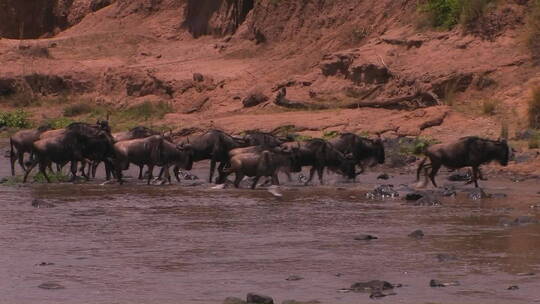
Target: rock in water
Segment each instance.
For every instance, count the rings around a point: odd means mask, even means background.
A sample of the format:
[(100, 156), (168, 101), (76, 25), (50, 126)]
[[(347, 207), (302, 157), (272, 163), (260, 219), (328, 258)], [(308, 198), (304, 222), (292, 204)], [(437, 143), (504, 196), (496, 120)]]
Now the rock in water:
[(408, 235), (410, 237), (416, 239), (422, 239), (424, 236), (424, 234), (422, 230), (416, 230), (414, 231)]
[(246, 304), (247, 302), (239, 298), (233, 297), (227, 297), (223, 302), (223, 304)]
[(373, 191), (366, 193), (366, 197), (370, 199), (379, 199), (394, 198), (399, 196), (399, 193), (393, 189), (393, 185), (385, 184), (386, 185), (381, 185), (376, 187)]
[(491, 196), (485, 192), (482, 188), (474, 188), (469, 192), (468, 197), (471, 200), (478, 200), (488, 198)]
[(356, 236), (355, 235), (354, 240), (369, 240), (378, 239), (378, 237), (367, 234), (361, 234)]
[(360, 292), (370, 292), (386, 290), (393, 289), (394, 287), (392, 284), (386, 281), (374, 280), (366, 282), (358, 282), (351, 285), (350, 289), (351, 291)]
[(268, 296), (264, 295), (257, 294), (253, 293), (248, 293), (247, 296), (247, 303), (250, 304), (274, 304), (274, 302), (272, 298)]
[(38, 208), (52, 208), (57, 206), (52, 203), (48, 202), (44, 200), (38, 199), (34, 199), (31, 204), (33, 207)]
[(430, 287), (440, 287), (455, 286), (459, 286), (460, 284), (458, 281), (444, 282), (438, 280), (432, 279), (429, 284)]
[(379, 179), (384, 180), (388, 180), (390, 177), (388, 174), (384, 173), (382, 174), (381, 174), (376, 178)]
[(456, 256), (449, 254), (446, 253), (436, 254), (436, 259), (440, 262), (442, 262), (455, 261), (459, 259)]
[(518, 290), (519, 288), (519, 286), (515, 285), (511, 285), (513, 286), (510, 286), (506, 289), (509, 290)]
[(65, 287), (57, 283), (53, 282), (45, 282), (47, 283), (43, 283), (38, 286), (39, 288), (53, 290), (64, 289)]
[(303, 279), (303, 277), (296, 275), (291, 275), (287, 278), (285, 279), (288, 281), (298, 281)]

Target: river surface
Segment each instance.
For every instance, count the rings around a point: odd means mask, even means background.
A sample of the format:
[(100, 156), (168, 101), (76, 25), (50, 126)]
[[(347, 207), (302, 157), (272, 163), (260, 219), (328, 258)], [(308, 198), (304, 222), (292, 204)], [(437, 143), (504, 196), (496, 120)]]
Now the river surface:
[[(383, 280), (404, 286), (392, 290), (397, 294), (377, 300), (385, 303), (540, 303), (540, 224), (506, 227), (499, 224), (500, 219), (526, 215), (540, 218), (540, 208), (530, 208), (540, 204), (539, 180), (532, 180), (516, 183), (501, 179), (481, 182), (488, 193), (506, 193), (508, 197), (472, 201), (461, 191), (456, 198), (446, 198), (441, 206), (410, 206), (401, 199), (368, 200), (364, 193), (378, 184), (376, 172), (361, 177), (361, 183), (336, 185), (335, 177), (329, 186), (304, 187), (294, 183), (283, 186), (283, 198), (274, 197), (265, 190), (212, 189), (210, 184), (188, 181), (173, 185), (149, 186), (133, 179), (124, 185), (100, 185), (102, 180), (82, 184), (60, 183), (54, 184), (0, 185), (0, 303), (220, 303), (228, 296), (244, 298), (249, 291), (273, 296), (276, 304), (288, 299), (303, 301), (317, 300), (323, 303), (370, 303), (369, 294), (339, 291), (358, 281)], [(428, 287), (431, 278), (446, 282), (459, 281), (460, 285), (436, 288)], [(384, 183), (413, 183), (414, 177), (397, 175)], [(55, 208), (34, 208), (31, 203), (36, 198), (53, 203)], [(9, 175), (7, 159), (0, 159), (0, 177)], [(420, 228), (426, 235), (420, 241), (406, 235)], [(359, 234), (374, 234), (378, 239), (367, 241), (353, 240)], [(203, 179), (207, 175), (205, 163), (197, 166), (195, 173)], [(63, 289), (45, 289), (37, 287), (44, 283), (59, 284)], [(456, 258), (440, 262), (437, 254), (446, 254)], [(287, 281), (290, 275), (301, 276), (303, 280)], [(507, 290), (516, 284), (519, 290)]]

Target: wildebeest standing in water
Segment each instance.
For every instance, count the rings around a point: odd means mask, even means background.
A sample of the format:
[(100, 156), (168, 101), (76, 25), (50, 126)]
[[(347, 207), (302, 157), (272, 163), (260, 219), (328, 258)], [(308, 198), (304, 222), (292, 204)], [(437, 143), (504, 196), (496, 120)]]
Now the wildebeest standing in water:
[[(503, 166), (507, 165), (512, 153), (511, 149), (505, 140), (490, 140), (472, 136), (462, 138), (454, 142), (443, 144), (439, 144), (428, 147), (425, 151), (426, 156), (419, 165), (417, 171), (417, 180), (419, 180), (421, 171), (424, 170), (425, 180), (421, 186), (426, 186), (428, 182), (428, 169), (431, 168), (429, 176), (432, 183), (436, 188), (435, 176), (442, 165), (451, 169), (457, 169), (465, 167), (472, 167), (472, 178), (476, 188), (478, 185), (478, 181), (479, 167), (483, 164), (496, 160)], [(427, 158), (431, 162), (426, 164)]]
[(348, 178), (355, 179), (356, 175), (355, 168), (356, 162), (351, 155), (346, 155), (337, 150), (331, 143), (321, 139), (312, 139), (304, 142), (292, 142), (283, 144), (282, 146), (291, 149), (295, 148), (298, 149), (298, 162), (300, 166), (311, 166), (309, 179), (305, 183), (306, 185), (311, 182), (316, 171), (318, 174), (319, 180), (321, 184), (324, 184), (323, 177), (324, 167), (339, 172)]
[(71, 170), (72, 176), (71, 181), (75, 180), (77, 170), (78, 162), (84, 162), (89, 158), (94, 158), (103, 160), (112, 158), (112, 139), (108, 131), (103, 130), (98, 127), (82, 123), (73, 123), (57, 136), (51, 136), (34, 142), (32, 153), (35, 154), (36, 160), (32, 162), (24, 177), (23, 182), (26, 182), (28, 175), (36, 165), (39, 165), (39, 171), (44, 175), (48, 182), (51, 182), (45, 170), (52, 162), (62, 165), (71, 162)]
[(384, 164), (385, 160), (385, 152), (383, 143), (380, 138), (374, 139), (374, 140), (362, 137), (352, 133), (343, 133), (338, 137), (329, 141), (336, 149), (345, 154), (352, 154), (357, 163), (360, 167), (361, 170), (359, 174), (363, 173), (364, 169), (364, 165), (367, 161), (369, 164), (375, 164), (375, 162), (379, 164)]
[(234, 184), (237, 189), (244, 176), (255, 177), (251, 186), (253, 190), (261, 177), (271, 177), (272, 185), (279, 185), (278, 172), (281, 168), (287, 171), (300, 169), (296, 161), (295, 153), (279, 147), (267, 148), (260, 146), (252, 146), (254, 147), (235, 149), (230, 152), (231, 157), (230, 166), (224, 169), (225, 175), (232, 173), (236, 174)]
[(33, 144), (35, 141), (39, 140), (41, 135), (52, 128), (50, 125), (45, 125), (36, 129), (28, 130), (22, 130), (17, 132), (10, 137), (10, 153), (11, 173), (14, 177), (15, 173), (15, 162), (18, 160), (20, 166), (25, 172), (26, 170), (24, 163), (24, 154), (32, 152)]
[(175, 164), (188, 170), (191, 169), (193, 159), (191, 150), (182, 147), (178, 147), (168, 141), (163, 136), (155, 135), (146, 138), (123, 141), (114, 144), (115, 156), (115, 165), (118, 182), (122, 184), (122, 171), (128, 169), (130, 163), (140, 166), (146, 165), (149, 168), (148, 185), (153, 177), (152, 173), (155, 166), (159, 166), (164, 167), (164, 171), (169, 182), (170, 178), (168, 165)]
[(229, 156), (228, 153), (233, 149), (245, 146), (246, 144), (243, 139), (234, 138), (220, 130), (210, 130), (204, 134), (190, 139), (188, 137), (186, 141), (180, 145), (193, 151), (193, 161), (195, 162), (207, 159), (210, 159), (210, 167), (209, 182), (212, 182), (214, 173), (216, 167), (216, 163), (219, 163), (218, 168), (218, 175), (217, 183), (222, 183), (224, 180), (224, 168), (227, 164), (229, 160)]

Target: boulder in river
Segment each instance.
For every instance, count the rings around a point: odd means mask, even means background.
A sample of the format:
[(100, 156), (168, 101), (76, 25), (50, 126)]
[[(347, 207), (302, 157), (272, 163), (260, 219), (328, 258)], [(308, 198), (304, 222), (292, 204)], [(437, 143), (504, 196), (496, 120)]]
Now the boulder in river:
[(235, 297), (227, 297), (223, 302), (223, 304), (246, 304), (247, 302), (239, 298)]
[(363, 282), (358, 282), (351, 285), (350, 289), (351, 291), (360, 292), (370, 292), (387, 290), (392, 289), (395, 287), (390, 283), (386, 281), (376, 280), (371, 280), (373, 281)]
[(57, 206), (54, 204), (41, 199), (34, 199), (31, 204), (33, 207), (38, 208), (52, 208)]
[(416, 230), (407, 235), (414, 239), (422, 239), (424, 236), (424, 232), (421, 230)]
[(374, 190), (367, 193), (366, 192), (366, 197), (370, 199), (379, 199), (394, 198), (399, 196), (399, 194), (395, 189), (394, 191), (393, 185), (389, 184), (383, 184), (385, 185), (376, 186)]
[(274, 302), (272, 298), (268, 296), (254, 293), (248, 293), (247, 296), (247, 303), (250, 304), (274, 304)]
[(511, 285), (513, 286), (510, 286), (506, 289), (509, 290), (518, 290), (519, 288), (519, 286), (515, 285)]
[(478, 200), (488, 198), (490, 198), (490, 195), (485, 192), (482, 188), (474, 188), (468, 192), (468, 198), (471, 200)]

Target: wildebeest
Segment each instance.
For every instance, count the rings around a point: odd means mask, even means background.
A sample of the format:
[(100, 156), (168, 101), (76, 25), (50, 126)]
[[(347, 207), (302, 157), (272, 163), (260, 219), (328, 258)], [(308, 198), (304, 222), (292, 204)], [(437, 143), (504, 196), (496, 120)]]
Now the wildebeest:
[(230, 162), (230, 166), (224, 169), (225, 174), (235, 173), (235, 178), (234, 185), (238, 188), (240, 183), (244, 176), (255, 177), (251, 187), (253, 190), (261, 177), (271, 177), (272, 185), (279, 185), (278, 172), (280, 169), (293, 170), (299, 170), (295, 157), (295, 152), (286, 151), (282, 147), (267, 148), (260, 146), (254, 146), (252, 147), (235, 149), (230, 152), (231, 157)]
[[(428, 169), (431, 168), (429, 176), (432, 183), (436, 188), (435, 176), (442, 165), (451, 169), (457, 169), (465, 167), (472, 167), (472, 180), (477, 188), (478, 184), (479, 167), (483, 164), (496, 160), (505, 167), (511, 157), (512, 151), (506, 140), (493, 140), (485, 139), (473, 136), (460, 138), (459, 140), (445, 144), (437, 144), (429, 147), (424, 151), (426, 156), (420, 163), (417, 170), (417, 180), (419, 180), (421, 171), (424, 170), (426, 179), (422, 186), (427, 186)], [(426, 164), (427, 158), (431, 162)]]
[(210, 167), (209, 182), (212, 182), (216, 164), (219, 163), (218, 170), (219, 177), (218, 175), (217, 183), (222, 183), (224, 179), (224, 174), (223, 170), (229, 161), (229, 157), (228, 153), (233, 149), (246, 146), (245, 141), (233, 137), (220, 130), (210, 130), (202, 135), (192, 138), (188, 138), (185, 142), (181, 144), (184, 148), (193, 150), (193, 160), (195, 162), (207, 159), (211, 160)]
[(372, 160), (379, 164), (384, 164), (385, 160), (385, 153), (384, 146), (380, 137), (374, 140), (362, 137), (352, 133), (345, 133), (334, 139), (330, 140), (330, 142), (336, 149), (345, 154), (352, 154), (357, 163), (360, 167), (361, 171), (358, 173), (363, 173), (365, 162), (373, 163)]
[(26, 171), (24, 164), (24, 153), (32, 153), (33, 143), (38, 140), (42, 134), (52, 128), (50, 125), (44, 125), (36, 129), (28, 130), (23, 130), (19, 131), (10, 137), (10, 151), (11, 173), (13, 175), (15, 175), (15, 163), (18, 159), (19, 164), (22, 169)]
[(44, 175), (48, 182), (51, 182), (45, 170), (52, 162), (63, 165), (69, 162), (71, 163), (72, 180), (76, 179), (76, 175), (78, 162), (84, 162), (90, 159), (106, 160), (112, 158), (112, 139), (108, 131), (102, 129), (100, 125), (94, 126), (82, 123), (74, 123), (66, 127), (62, 133), (56, 136), (50, 136), (39, 140), (33, 143), (32, 153), (35, 154), (36, 159), (27, 171), (23, 181), (26, 182), (28, 176), (34, 167), (39, 164), (39, 171)]
[(280, 145), (285, 142), (290, 141), (286, 138), (281, 138), (277, 137), (272, 134), (258, 131), (247, 131), (243, 138), (248, 146), (258, 146), (275, 147)]
[(309, 184), (312, 180), (316, 171), (317, 171), (320, 183), (324, 185), (323, 176), (324, 168), (328, 168), (334, 171), (337, 171), (348, 178), (353, 179), (356, 177), (355, 167), (356, 163), (351, 155), (346, 155), (339, 151), (330, 143), (322, 139), (313, 139), (303, 142), (292, 142), (283, 144), (282, 147), (289, 149), (298, 148), (298, 161), (300, 166), (311, 166), (309, 179), (305, 184)]
[(122, 184), (122, 171), (128, 169), (130, 163), (140, 166), (147, 165), (149, 169), (148, 185), (153, 177), (152, 173), (155, 166), (159, 166), (164, 167), (167, 179), (171, 182), (168, 167), (173, 164), (190, 171), (193, 161), (193, 154), (192, 150), (184, 148), (180, 146), (176, 146), (168, 141), (162, 135), (155, 135), (146, 138), (129, 140), (118, 142), (114, 144), (115, 156), (115, 165), (118, 182)]

